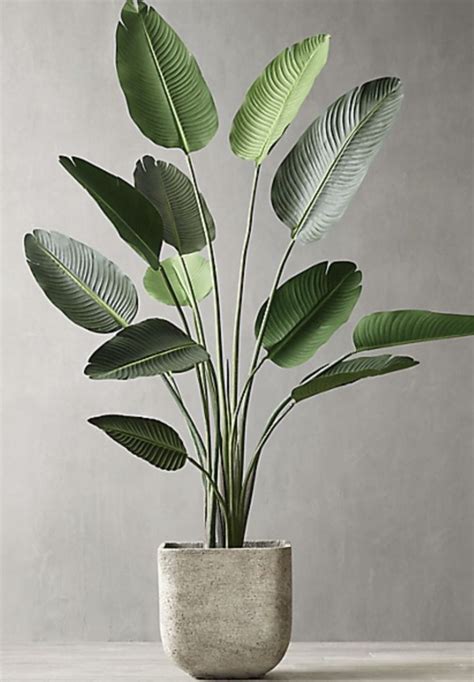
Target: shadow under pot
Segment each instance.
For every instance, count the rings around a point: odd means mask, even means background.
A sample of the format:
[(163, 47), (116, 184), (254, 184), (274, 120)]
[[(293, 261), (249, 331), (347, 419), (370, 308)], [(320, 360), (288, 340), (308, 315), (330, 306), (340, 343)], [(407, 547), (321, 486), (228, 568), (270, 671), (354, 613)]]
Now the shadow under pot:
[(198, 679), (253, 679), (262, 677), (276, 666), (284, 656), (290, 642), (292, 611), (292, 584), (291, 545), (282, 541), (248, 542), (242, 548), (220, 549), (204, 549), (202, 543), (163, 543), (158, 550), (158, 567), (161, 640), (166, 653), (179, 668)]

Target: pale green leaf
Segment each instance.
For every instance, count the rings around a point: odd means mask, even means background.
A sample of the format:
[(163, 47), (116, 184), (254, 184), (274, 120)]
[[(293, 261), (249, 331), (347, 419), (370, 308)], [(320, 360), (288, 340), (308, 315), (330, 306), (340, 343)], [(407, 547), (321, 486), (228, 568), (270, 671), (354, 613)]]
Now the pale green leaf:
[(239, 157), (261, 163), (295, 117), (309, 92), (316, 78), (326, 63), (329, 47), (329, 35), (320, 34), (308, 38), (285, 49), (272, 60), (248, 90), (244, 102), (234, 118), (230, 135), (231, 150)]
[(175, 301), (168, 287), (171, 287), (179, 304), (183, 306), (192, 306), (192, 291), (197, 302), (202, 300), (212, 291), (212, 280), (209, 262), (199, 254), (185, 254), (183, 257), (176, 256), (162, 261), (159, 270), (147, 269), (143, 280), (146, 291), (154, 298), (167, 305), (175, 305)]

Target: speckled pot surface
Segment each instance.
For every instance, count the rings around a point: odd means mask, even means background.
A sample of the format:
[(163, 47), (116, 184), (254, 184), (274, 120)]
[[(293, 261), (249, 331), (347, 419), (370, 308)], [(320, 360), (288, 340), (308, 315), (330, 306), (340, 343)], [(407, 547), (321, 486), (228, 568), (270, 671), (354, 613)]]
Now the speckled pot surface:
[(241, 549), (204, 549), (201, 543), (165, 543), (158, 549), (158, 565), (161, 638), (165, 651), (182, 670), (198, 679), (241, 679), (260, 678), (276, 666), (283, 657), (289, 644), (291, 632), (292, 602), (291, 546), (285, 542), (249, 542)]

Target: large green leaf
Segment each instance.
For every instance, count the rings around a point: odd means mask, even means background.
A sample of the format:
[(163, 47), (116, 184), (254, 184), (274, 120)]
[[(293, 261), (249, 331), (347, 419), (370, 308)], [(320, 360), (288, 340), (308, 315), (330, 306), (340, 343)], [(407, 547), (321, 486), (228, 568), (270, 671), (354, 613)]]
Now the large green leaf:
[[(203, 229), (198, 205), (193, 186), (188, 177), (173, 164), (162, 161), (156, 161), (150, 156), (146, 156), (137, 162), (134, 174), (135, 186), (158, 210), (163, 221), (163, 233), (165, 242), (175, 247), (178, 252), (182, 254), (192, 253), (201, 250), (206, 244), (206, 236)], [(201, 203), (211, 239), (215, 238), (215, 229), (214, 222), (202, 195), (200, 195)]]
[(359, 321), (353, 333), (353, 339), (355, 346), (358, 350), (369, 350), (386, 347), (409, 344), (433, 340), (439, 340), (474, 335), (474, 315), (467, 315), (444, 313), (421, 310), (399, 310), (395, 311), (379, 312), (367, 315)]
[(261, 163), (295, 117), (318, 75), (326, 63), (329, 47), (330, 36), (321, 34), (310, 37), (285, 49), (272, 60), (248, 90), (243, 104), (235, 116), (230, 134), (230, 142), (232, 150), (239, 157)]
[(89, 359), (89, 363), (85, 369), (85, 374), (94, 379), (129, 379), (163, 374), (169, 372), (180, 372), (185, 371), (208, 359), (207, 351), (169, 321), (156, 318), (151, 318), (122, 330), (111, 339), (96, 350)]
[(166, 147), (178, 147), (188, 153), (203, 148), (213, 138), (218, 126), (218, 119), (214, 101), (195, 59), (175, 32), (153, 8), (140, 1), (136, 6), (133, 0), (127, 0), (123, 7), (116, 35), (116, 62), (119, 81), (126, 98), (130, 116), (145, 136), (157, 144)]
[(138, 299), (136, 290), (130, 279), (112, 262), (90, 247), (63, 234), (34, 229), (33, 233), (25, 236), (24, 246), (28, 264), (36, 280), (50, 301), (75, 323), (88, 330), (100, 333), (110, 333), (126, 326), (134, 319), (138, 309)]
[(156, 208), (136, 189), (122, 179), (82, 159), (76, 157), (68, 158), (60, 155), (59, 159), (62, 166), (83, 186), (114, 225), (122, 238), (154, 268), (159, 268), (159, 257), (163, 236), (163, 227), (161, 217)]
[(187, 454), (185, 446), (176, 431), (168, 425), (155, 419), (122, 415), (105, 415), (89, 418), (89, 422), (103, 431), (111, 438), (132, 453), (158, 468), (169, 471), (177, 470), (183, 467), (187, 459)]
[(341, 218), (365, 176), (370, 165), (392, 124), (401, 104), (402, 92), (401, 82), (397, 78), (387, 77), (368, 82), (342, 96), (331, 105), (324, 114), (316, 119), (303, 134), (280, 166), (273, 181), (271, 195), (273, 207), (280, 220), (291, 229), (293, 235), (303, 242), (310, 242), (322, 238), (330, 226)]
[(146, 291), (154, 298), (167, 305), (175, 305), (175, 301), (169, 290), (170, 285), (180, 306), (190, 306), (193, 300), (189, 284), (190, 281), (196, 301), (202, 301), (212, 290), (212, 280), (209, 262), (199, 254), (186, 254), (182, 257), (176, 256), (162, 261), (159, 270), (147, 269), (143, 280)]
[[(282, 367), (294, 367), (309, 360), (315, 353), (349, 317), (359, 297), (361, 289), (361, 274), (354, 263), (341, 261), (332, 263), (329, 267), (326, 261), (311, 267), (288, 280), (276, 290), (271, 306), (263, 338), (263, 344), (271, 360)], [(264, 303), (258, 314), (256, 324), (256, 335), (258, 335), (267, 303)]]
[(293, 389), (291, 395), (294, 400), (298, 402), (335, 388), (353, 383), (365, 378), (378, 376), (413, 367), (419, 364), (416, 360), (405, 356), (397, 356), (384, 355), (371, 357), (362, 357), (341, 362)]

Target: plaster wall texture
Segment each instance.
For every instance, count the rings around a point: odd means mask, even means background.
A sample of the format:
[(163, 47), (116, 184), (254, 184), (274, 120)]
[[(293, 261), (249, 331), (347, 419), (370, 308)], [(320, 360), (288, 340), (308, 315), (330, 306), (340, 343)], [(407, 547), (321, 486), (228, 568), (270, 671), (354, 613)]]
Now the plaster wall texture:
[[(129, 120), (114, 69), (114, 33), (121, 6), (120, 1), (2, 1), (3, 100), (1, 122), (3, 140), (2, 273), (3, 358), (2, 599), (3, 637), (9, 640), (152, 640), (157, 637), (156, 548), (162, 542), (202, 539), (200, 478), (191, 467), (173, 475), (153, 470), (85, 423), (88, 416), (112, 412), (155, 416), (185, 431), (159, 380), (91, 382), (82, 373), (87, 357), (103, 340), (70, 324), (42, 295), (23, 261), (22, 235), (35, 227), (60, 230), (91, 245), (119, 264), (141, 288), (141, 317), (166, 314), (142, 289), (143, 262), (119, 240), (97, 207), (57, 164), (58, 154), (79, 155), (130, 180), (136, 159), (148, 153), (185, 167), (180, 152), (155, 148)], [(220, 117), (219, 134), (195, 161), (203, 191), (216, 220), (226, 335), (231, 331), (238, 263), (253, 165), (233, 157), (227, 141), (230, 124), (248, 86), (280, 49), (315, 32), (332, 34), (330, 59), (297, 119), (264, 164), (252, 244), (244, 320), (244, 352), (251, 352), (254, 315), (265, 297), (288, 236), (269, 204), (269, 184), (278, 164), (305, 127), (339, 95), (361, 82), (383, 75), (397, 75), (404, 81), (406, 96), (396, 124), (344, 218), (323, 241), (297, 249), (287, 271), (290, 275), (320, 260), (353, 259), (364, 273), (364, 290), (352, 320), (370, 311), (410, 307), (462, 312), (472, 311), (472, 2), (461, 0), (161, 0), (156, 6), (194, 51), (216, 99)], [(413, 370), (335, 391), (300, 406), (270, 442), (260, 472), (249, 532), (251, 539), (290, 539), (294, 558), (294, 639), (303, 640), (469, 640), (473, 635), (473, 585), (472, 340), (465, 339), (409, 347), (422, 364)], [(254, 440), (273, 406), (303, 373), (267, 366), (253, 404), (250, 436)], [(350, 323), (319, 353), (321, 363), (335, 358), (350, 346)], [(198, 408), (193, 382), (185, 376), (182, 388), (193, 410)], [(211, 299), (202, 306), (210, 320)]]

